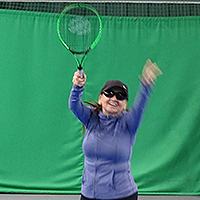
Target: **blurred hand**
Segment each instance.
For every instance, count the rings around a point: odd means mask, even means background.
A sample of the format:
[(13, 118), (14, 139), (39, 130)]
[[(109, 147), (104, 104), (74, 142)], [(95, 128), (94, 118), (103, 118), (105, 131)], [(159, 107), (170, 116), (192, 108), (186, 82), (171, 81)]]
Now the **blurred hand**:
[(149, 58), (146, 62), (146, 63), (142, 71), (142, 75), (140, 76), (140, 80), (146, 84), (149, 85), (155, 84), (155, 82), (158, 76), (162, 75), (163, 74), (162, 72), (155, 62), (153, 64)]
[(83, 78), (81, 78), (81, 76), (78, 72), (77, 70), (74, 74), (73, 79), (72, 81), (74, 85), (81, 87), (83, 87), (85, 84), (86, 80), (86, 76), (84, 72), (83, 73)]

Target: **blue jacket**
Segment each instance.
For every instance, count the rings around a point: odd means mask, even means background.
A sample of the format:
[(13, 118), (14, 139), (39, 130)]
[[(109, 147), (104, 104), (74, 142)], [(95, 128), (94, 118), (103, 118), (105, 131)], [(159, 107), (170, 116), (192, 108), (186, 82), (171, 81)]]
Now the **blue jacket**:
[(130, 161), (132, 154), (132, 148), (135, 142), (136, 132), (140, 123), (143, 111), (145, 107), (148, 97), (150, 88), (142, 84), (141, 83), (139, 91), (132, 107), (128, 112), (124, 111), (116, 117), (106, 116), (100, 111), (99, 113), (93, 113), (93, 108), (85, 106), (81, 101), (81, 97), (84, 89), (73, 85), (69, 100), (69, 107), (78, 119), (84, 124), (86, 131), (82, 147), (85, 158), (83, 175), (82, 176), (82, 186), (81, 193), (88, 198), (105, 199), (117, 199), (127, 197), (138, 191), (137, 186), (131, 173), (131, 166)]

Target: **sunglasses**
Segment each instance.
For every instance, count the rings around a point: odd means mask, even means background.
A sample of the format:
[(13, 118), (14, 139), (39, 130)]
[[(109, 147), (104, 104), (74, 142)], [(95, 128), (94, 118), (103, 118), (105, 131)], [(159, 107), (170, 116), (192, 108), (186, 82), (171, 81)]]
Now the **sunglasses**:
[(105, 90), (107, 91), (103, 91), (103, 93), (106, 97), (111, 98), (114, 96), (116, 96), (116, 99), (119, 100), (123, 100), (127, 99), (127, 96), (124, 94), (120, 92), (115, 92), (111, 90)]

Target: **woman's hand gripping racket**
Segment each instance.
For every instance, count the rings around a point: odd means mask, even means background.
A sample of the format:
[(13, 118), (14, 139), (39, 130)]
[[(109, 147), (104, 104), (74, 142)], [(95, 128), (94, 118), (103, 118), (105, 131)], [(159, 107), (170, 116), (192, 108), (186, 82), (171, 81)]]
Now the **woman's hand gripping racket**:
[(87, 54), (96, 46), (99, 41), (101, 37), (102, 31), (102, 22), (100, 16), (94, 8), (87, 4), (76, 3), (68, 6), (64, 8), (59, 17), (57, 21), (57, 33), (59, 38), (61, 42), (74, 56), (76, 60), (79, 74), (83, 77), (83, 64)]

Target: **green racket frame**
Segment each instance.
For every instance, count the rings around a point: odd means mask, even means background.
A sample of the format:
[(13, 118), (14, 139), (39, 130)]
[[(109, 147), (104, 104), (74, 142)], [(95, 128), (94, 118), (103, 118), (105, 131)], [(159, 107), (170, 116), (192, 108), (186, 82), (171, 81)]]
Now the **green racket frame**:
[[(87, 54), (88, 54), (88, 52), (96, 46), (100, 39), (102, 34), (102, 21), (97, 11), (91, 6), (87, 4), (79, 3), (74, 3), (76, 4), (72, 4), (64, 8), (64, 9), (61, 13), (57, 21), (57, 32), (59, 39), (66, 49), (68, 49), (74, 56), (76, 60), (79, 73), (81, 74), (81, 77), (83, 77), (82, 73), (83, 69), (83, 64)], [(66, 13), (73, 9), (78, 8), (78, 7), (85, 8), (90, 10), (98, 17), (99, 25), (99, 29), (98, 34), (96, 38), (92, 43), (85, 51), (79, 52), (73, 51), (65, 42), (62, 38), (61, 34), (60, 33), (60, 22), (65, 13)], [(83, 55), (81, 59), (79, 60), (77, 56), (78, 55)]]

